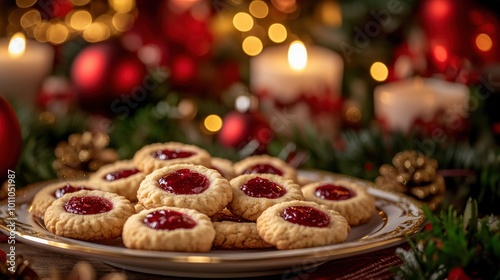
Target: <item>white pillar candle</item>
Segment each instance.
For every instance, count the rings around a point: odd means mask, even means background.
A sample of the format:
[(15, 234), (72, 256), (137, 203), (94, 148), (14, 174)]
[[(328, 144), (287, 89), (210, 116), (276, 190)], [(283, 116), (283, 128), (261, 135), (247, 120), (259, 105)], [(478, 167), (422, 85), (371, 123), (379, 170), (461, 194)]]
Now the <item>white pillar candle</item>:
[(27, 104), (34, 104), (38, 90), (43, 80), (52, 70), (54, 55), (53, 47), (48, 44), (39, 43), (31, 40), (26, 40), (21, 33), (17, 33), (11, 39), (7, 38), (0, 39), (0, 94), (8, 98), (19, 100)]
[(268, 48), (259, 55), (251, 60), (250, 85), (253, 92), (260, 97), (262, 110), (269, 117), (271, 126), (274, 131), (283, 134), (289, 134), (294, 126), (300, 129), (313, 126), (327, 138), (335, 138), (339, 125), (339, 113), (334, 111), (335, 104), (340, 104), (340, 95), (343, 73), (343, 61), (339, 54), (327, 49), (315, 46), (306, 47), (299, 41), (294, 41), (290, 47), (283, 46)]
[[(289, 46), (270, 47), (265, 50), (259, 55), (251, 60), (251, 89), (256, 93), (265, 91), (270, 96), (281, 102), (291, 102), (298, 98), (301, 94), (308, 95), (322, 95), (328, 91), (333, 95), (338, 96), (341, 89), (343, 73), (343, 59), (336, 53), (327, 49), (316, 46), (307, 46), (305, 58), (301, 48), (292, 48), (289, 55)], [(293, 68), (293, 63), (300, 63), (304, 63), (302, 67)]]
[(467, 116), (469, 96), (469, 89), (465, 86), (461, 84), (448, 82), (436, 79), (424, 79), (416, 78), (410, 79), (384, 84), (375, 88), (374, 95), (374, 102), (375, 116), (385, 124), (388, 130), (408, 132), (416, 119), (420, 118), (428, 121), (432, 119), (440, 109), (443, 111), (447, 120), (453, 120), (459, 117)]

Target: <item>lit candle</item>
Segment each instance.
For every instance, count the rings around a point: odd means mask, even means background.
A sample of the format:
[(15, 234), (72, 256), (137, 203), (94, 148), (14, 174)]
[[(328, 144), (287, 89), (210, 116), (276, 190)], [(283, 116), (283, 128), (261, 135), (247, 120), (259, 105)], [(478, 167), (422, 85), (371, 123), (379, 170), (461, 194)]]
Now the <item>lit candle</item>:
[(9, 98), (20, 100), (26, 104), (34, 104), (37, 92), (44, 78), (49, 74), (52, 69), (54, 54), (53, 48), (47, 44), (43, 44), (30, 40), (25, 40), (23, 33), (17, 33), (10, 39), (0, 39), (0, 94)]
[(301, 128), (315, 124), (317, 129), (325, 129), (326, 137), (332, 137), (335, 132), (334, 115), (340, 100), (340, 94), (343, 72), (343, 61), (339, 54), (327, 49), (311, 45), (306, 48), (302, 42), (296, 40), (289, 47), (283, 46), (268, 48), (251, 60), (250, 85), (253, 92), (260, 97), (262, 110), (269, 115), (272, 127), (277, 121), (276, 126), (291, 128), (294, 124)]
[[(282, 102), (293, 101), (302, 94), (309, 95), (322, 95), (329, 91), (331, 95), (338, 96), (340, 91), (343, 73), (343, 59), (336, 53), (327, 49), (315, 46), (309, 46), (306, 48), (300, 41), (296, 41), (291, 44), (290, 48), (283, 46), (268, 48), (259, 55), (251, 60), (251, 86), (253, 91), (257, 93), (264, 91), (271, 96)], [(296, 63), (303, 66), (295, 68)]]
[(457, 118), (462, 118), (467, 115), (469, 96), (469, 89), (465, 86), (461, 84), (448, 82), (436, 79), (429, 79), (415, 78), (384, 84), (375, 88), (374, 97), (375, 114), (377, 119), (381, 120), (387, 128), (392, 131), (399, 131), (408, 132), (411, 128), (412, 124), (419, 118), (429, 121), (434, 117), (439, 110), (443, 111), (447, 120), (453, 120)]

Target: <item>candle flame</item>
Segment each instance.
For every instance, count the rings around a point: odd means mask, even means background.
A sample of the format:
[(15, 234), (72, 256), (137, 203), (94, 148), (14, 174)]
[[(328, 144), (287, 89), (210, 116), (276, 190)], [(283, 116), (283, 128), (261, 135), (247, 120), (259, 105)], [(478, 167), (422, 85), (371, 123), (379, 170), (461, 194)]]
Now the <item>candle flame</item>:
[(288, 55), (288, 61), (291, 68), (297, 71), (303, 70), (306, 67), (307, 63), (307, 51), (304, 45), (301, 41), (295, 41), (293, 42), (292, 42), (289, 48)]
[(8, 48), (9, 57), (10, 55), (12, 58), (16, 58), (22, 56), (25, 51), (26, 45), (26, 41), (25, 37), (22, 33), (18, 32), (13, 35), (11, 39)]

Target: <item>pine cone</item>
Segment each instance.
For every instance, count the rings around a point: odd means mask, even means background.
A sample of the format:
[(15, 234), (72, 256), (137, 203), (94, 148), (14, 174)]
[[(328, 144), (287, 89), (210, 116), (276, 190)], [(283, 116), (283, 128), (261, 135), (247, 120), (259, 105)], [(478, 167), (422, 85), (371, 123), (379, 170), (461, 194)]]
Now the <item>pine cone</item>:
[(99, 132), (88, 132), (88, 131), (81, 134), (74, 134), (70, 135), (67, 142), (62, 142), (58, 144), (55, 150), (56, 159), (53, 164), (58, 174), (58, 177), (68, 179), (77, 179), (87, 177), (90, 173), (94, 172), (102, 166), (115, 161), (119, 158), (115, 150), (106, 147), (109, 145), (109, 135)]
[(393, 165), (385, 164), (379, 168), (380, 176), (376, 178), (375, 183), (382, 188), (387, 190), (405, 193), (413, 196), (427, 203), (432, 210), (440, 203), (444, 195), (445, 189), (444, 178), (436, 173), (437, 165), (437, 161), (415, 151), (404, 151), (395, 155), (392, 161)]

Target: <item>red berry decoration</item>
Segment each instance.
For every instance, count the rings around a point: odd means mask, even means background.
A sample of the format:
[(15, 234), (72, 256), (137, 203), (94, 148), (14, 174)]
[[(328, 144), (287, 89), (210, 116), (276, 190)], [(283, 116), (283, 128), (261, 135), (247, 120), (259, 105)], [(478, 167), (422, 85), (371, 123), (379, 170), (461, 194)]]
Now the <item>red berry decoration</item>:
[(0, 153), (1, 157), (0, 164), (0, 183), (4, 181), (7, 177), (7, 170), (9, 169), (13, 170), (15, 168), (21, 153), (22, 141), (20, 125), (14, 110), (4, 97), (0, 95)]
[(450, 280), (469, 280), (471, 279), (464, 271), (462, 267), (455, 267), (449, 271), (447, 279)]

